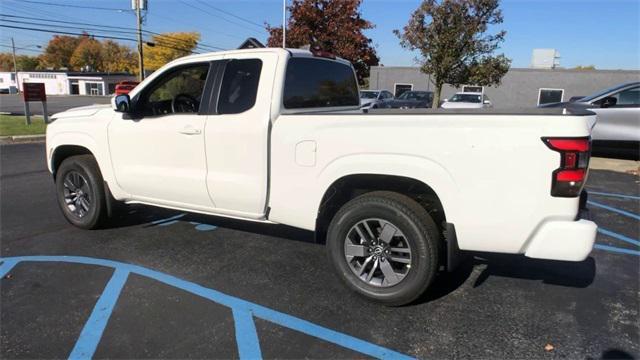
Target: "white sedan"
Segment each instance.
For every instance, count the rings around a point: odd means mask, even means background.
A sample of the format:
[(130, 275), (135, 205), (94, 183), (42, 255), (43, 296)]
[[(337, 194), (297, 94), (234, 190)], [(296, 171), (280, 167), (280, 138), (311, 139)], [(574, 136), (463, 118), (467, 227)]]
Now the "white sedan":
[(487, 96), (482, 93), (476, 92), (458, 92), (450, 99), (445, 99), (444, 102), (441, 106), (441, 108), (448, 109), (462, 109), (479, 108), (483, 108), (492, 107), (491, 103)]

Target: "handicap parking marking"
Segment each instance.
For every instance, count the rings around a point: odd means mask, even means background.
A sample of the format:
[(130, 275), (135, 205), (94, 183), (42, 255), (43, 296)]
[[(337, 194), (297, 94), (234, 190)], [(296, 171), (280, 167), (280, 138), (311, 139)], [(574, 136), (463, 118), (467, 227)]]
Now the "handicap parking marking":
[(607, 197), (611, 197), (624, 199), (633, 200), (640, 200), (640, 196), (636, 196), (623, 194), (618, 194), (605, 192), (601, 192), (588, 190), (588, 194), (590, 195), (594, 195)]
[(258, 335), (255, 326), (254, 318), (259, 318), (267, 321), (343, 347), (378, 359), (412, 359), (412, 357), (352, 336), (332, 330), (288, 314), (271, 309), (170, 275), (143, 267), (111, 260), (76, 256), (22, 256), (1, 258), (0, 273), (3, 277), (19, 262), (59, 262), (111, 267), (115, 271), (97, 302), (70, 355), (69, 359), (87, 359), (92, 357), (99, 343), (106, 325), (129, 274), (137, 274), (204, 298), (231, 309), (234, 319), (238, 350), (241, 359), (250, 359), (261, 358), (261, 349)]
[(638, 251), (622, 248), (607, 245), (601, 244), (595, 244), (594, 247), (596, 249), (603, 250), (616, 253), (627, 254), (633, 255), (640, 256), (640, 251)]
[(601, 227), (598, 227), (598, 232), (602, 234), (619, 240), (625, 242), (639, 246), (640, 246), (640, 242), (639, 240), (635, 240), (610, 230), (605, 229)]
[(632, 218), (636, 220), (640, 220), (640, 215), (632, 213), (628, 211), (620, 209), (600, 203), (589, 200), (587, 204), (613, 212), (617, 213), (624, 216)]
[[(172, 225), (180, 222), (180, 220), (188, 214), (182, 213), (177, 215), (166, 218), (161, 219), (150, 222), (149, 224), (153, 226), (159, 226), (163, 227)], [(190, 221), (189, 224), (195, 225), (195, 229), (198, 231), (212, 231), (217, 229), (218, 227), (214, 225), (209, 224)]]

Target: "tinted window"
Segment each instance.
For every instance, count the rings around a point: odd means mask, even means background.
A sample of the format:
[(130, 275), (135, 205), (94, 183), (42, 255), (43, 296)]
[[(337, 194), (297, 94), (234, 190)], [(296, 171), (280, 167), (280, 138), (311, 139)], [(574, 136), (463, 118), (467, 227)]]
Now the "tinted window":
[(413, 87), (413, 85), (409, 84), (396, 84), (395, 87), (395, 96), (396, 98), (403, 94), (404, 92), (411, 91)]
[(286, 74), (283, 103), (286, 109), (349, 106), (359, 106), (360, 103), (358, 89), (354, 73), (351, 67), (334, 61), (310, 58), (291, 58), (288, 63)]
[(430, 99), (430, 97), (431, 93), (427, 92), (415, 91), (406, 91), (401, 94), (398, 98), (398, 99), (403, 100), (415, 100), (424, 101)]
[(258, 59), (243, 59), (239, 60), (233, 60), (227, 63), (224, 73), (218, 103), (218, 114), (234, 114), (241, 113), (250, 109), (254, 106), (257, 94), (262, 64), (262, 61)]
[(481, 101), (481, 95), (469, 94), (456, 94), (448, 101), (453, 102), (461, 102), (476, 103), (480, 103)]
[(147, 92), (142, 96), (140, 106), (144, 115), (161, 115), (175, 113), (196, 113), (198, 112), (209, 68), (209, 64), (196, 64), (177, 68), (169, 71), (158, 78)]
[(634, 87), (636, 88), (631, 88), (623, 91), (613, 96), (617, 98), (617, 106), (625, 105), (628, 106), (636, 106), (640, 105), (640, 87)]
[(563, 97), (563, 90), (561, 89), (540, 89), (539, 94), (539, 98), (538, 105), (546, 104), (551, 103), (561, 102)]
[(360, 93), (360, 97), (363, 99), (376, 99), (378, 96), (379, 92), (371, 91), (361, 91)]

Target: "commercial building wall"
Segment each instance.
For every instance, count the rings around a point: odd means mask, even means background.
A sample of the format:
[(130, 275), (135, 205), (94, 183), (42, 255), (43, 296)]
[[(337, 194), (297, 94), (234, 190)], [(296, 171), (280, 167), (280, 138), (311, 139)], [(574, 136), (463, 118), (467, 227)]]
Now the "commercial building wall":
[[(567, 101), (574, 96), (586, 96), (606, 88), (627, 82), (640, 81), (640, 71), (632, 70), (581, 70), (512, 68), (502, 80), (501, 86), (493, 87), (485, 87), (485, 93), (491, 100), (495, 108), (524, 108), (537, 106), (540, 89), (564, 89), (563, 100)], [(392, 67), (372, 67), (369, 82), (370, 89), (385, 89), (394, 92), (396, 84), (413, 84), (413, 90), (434, 90), (434, 86), (429, 76), (423, 73), (416, 67)], [(461, 89), (446, 85), (443, 89), (442, 99), (448, 98)]]

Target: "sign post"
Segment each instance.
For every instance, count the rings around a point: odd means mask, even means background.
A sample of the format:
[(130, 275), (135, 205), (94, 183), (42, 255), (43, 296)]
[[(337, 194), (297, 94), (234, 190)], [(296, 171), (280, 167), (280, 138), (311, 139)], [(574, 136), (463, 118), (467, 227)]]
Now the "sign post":
[(25, 112), (26, 122), (27, 126), (31, 124), (31, 119), (30, 115), (29, 102), (37, 101), (42, 102), (44, 119), (45, 124), (48, 123), (48, 118), (46, 102), (46, 98), (45, 87), (44, 83), (23, 83), (23, 96)]

